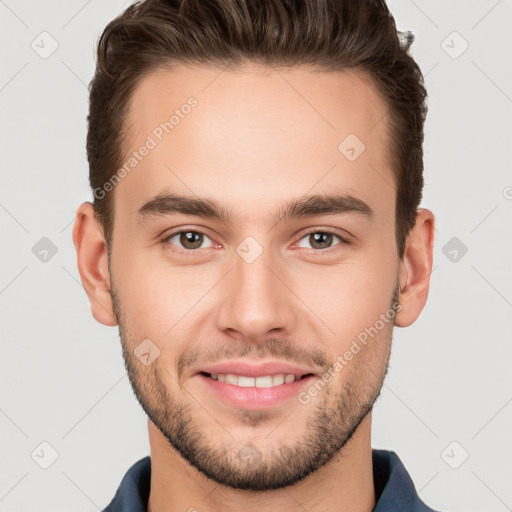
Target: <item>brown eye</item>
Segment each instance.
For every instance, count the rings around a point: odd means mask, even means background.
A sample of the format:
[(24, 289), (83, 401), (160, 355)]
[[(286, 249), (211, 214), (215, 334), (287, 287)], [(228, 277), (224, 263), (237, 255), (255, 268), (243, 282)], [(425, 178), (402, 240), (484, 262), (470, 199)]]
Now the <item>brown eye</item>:
[[(330, 248), (333, 244), (333, 243), (334, 239), (338, 239), (342, 243), (346, 241), (343, 238), (333, 233), (321, 231), (315, 231), (317, 232), (312, 232), (304, 236), (298, 243), (299, 247), (310, 248), (316, 250), (321, 250)], [(309, 247), (303, 245), (303, 240), (305, 240), (309, 243)], [(335, 245), (342, 245), (340, 244), (334, 244)]]
[(333, 235), (328, 233), (314, 233), (309, 235), (311, 244), (314, 249), (323, 249), (327, 247), (330, 247), (332, 243)]
[(187, 231), (189, 232), (182, 232), (180, 235), (180, 242), (184, 248), (189, 249), (195, 249), (199, 248), (202, 244), (203, 240), (203, 235), (199, 233), (195, 232)]
[(194, 231), (182, 231), (176, 232), (170, 235), (163, 240), (163, 242), (178, 246), (178, 248), (185, 249), (189, 251), (200, 249), (206, 239), (210, 238), (200, 232)]

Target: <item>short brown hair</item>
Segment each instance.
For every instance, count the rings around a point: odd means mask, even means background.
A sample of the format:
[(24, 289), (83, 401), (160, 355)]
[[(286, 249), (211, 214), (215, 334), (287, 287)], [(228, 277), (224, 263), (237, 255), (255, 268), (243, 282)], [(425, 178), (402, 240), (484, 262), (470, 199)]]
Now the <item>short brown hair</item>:
[(123, 148), (128, 132), (125, 121), (131, 93), (141, 79), (154, 71), (188, 63), (222, 67), (241, 65), (248, 62), (275, 67), (307, 65), (322, 71), (361, 70), (368, 75), (384, 99), (388, 113), (385, 120), (392, 143), (389, 152), (396, 188), (395, 234), (399, 257), (403, 257), (406, 237), (414, 224), (423, 189), (423, 127), (427, 111), (426, 100), (427, 95), (419, 66), (408, 52), (414, 36), (399, 32), (384, 0), (143, 0), (132, 5), (107, 25), (98, 42), (97, 67), (90, 85), (90, 108), (88, 118), (87, 151), (95, 211), (104, 229), (107, 246), (111, 245), (113, 226), (113, 192), (97, 194), (121, 166), (123, 161)]

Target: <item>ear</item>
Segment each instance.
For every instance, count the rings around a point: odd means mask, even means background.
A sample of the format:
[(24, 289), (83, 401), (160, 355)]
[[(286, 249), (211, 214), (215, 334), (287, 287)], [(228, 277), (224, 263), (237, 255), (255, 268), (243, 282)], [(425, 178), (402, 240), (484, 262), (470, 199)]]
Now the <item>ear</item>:
[(400, 287), (399, 302), (402, 307), (395, 317), (395, 325), (399, 327), (407, 327), (416, 321), (424, 307), (428, 296), (430, 277), (432, 271), (435, 222), (434, 214), (429, 209), (419, 209), (416, 217), (416, 221), (407, 238), (403, 257), (400, 264), (399, 279)]
[(110, 277), (108, 267), (107, 248), (102, 229), (95, 213), (93, 205), (89, 202), (85, 202), (77, 210), (73, 233), (73, 240), (77, 254), (78, 268), (83, 286), (90, 301), (92, 314), (97, 321), (107, 326), (116, 326), (117, 322), (114, 314), (110, 290)]

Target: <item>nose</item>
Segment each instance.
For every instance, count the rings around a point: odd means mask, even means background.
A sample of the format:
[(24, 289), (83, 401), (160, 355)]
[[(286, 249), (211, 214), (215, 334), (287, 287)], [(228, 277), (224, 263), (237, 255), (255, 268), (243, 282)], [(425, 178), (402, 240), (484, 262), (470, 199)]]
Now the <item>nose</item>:
[(241, 341), (256, 343), (264, 343), (269, 337), (277, 335), (288, 337), (295, 327), (297, 313), (293, 293), (286, 284), (287, 280), (286, 272), (283, 265), (279, 265), (277, 256), (265, 251), (254, 261), (249, 262), (235, 253), (233, 268), (224, 281), (221, 301), (218, 312), (217, 321), (218, 329)]

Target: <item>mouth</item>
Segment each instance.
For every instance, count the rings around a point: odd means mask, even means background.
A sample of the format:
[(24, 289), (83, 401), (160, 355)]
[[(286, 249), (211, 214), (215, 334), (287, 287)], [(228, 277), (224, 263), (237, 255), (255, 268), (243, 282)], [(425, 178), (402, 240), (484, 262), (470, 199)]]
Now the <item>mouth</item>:
[(257, 361), (239, 361), (222, 362), (198, 369), (196, 376), (205, 395), (214, 402), (218, 401), (238, 409), (266, 409), (274, 407), (288, 407), (297, 402), (297, 396), (302, 390), (311, 385), (318, 379), (319, 375), (299, 366), (279, 361)]
[(271, 374), (265, 375), (254, 376), (229, 373), (218, 373), (198, 372), (202, 375), (215, 381), (245, 388), (273, 388), (275, 387), (293, 383), (314, 375), (313, 373), (300, 374), (288, 373)]

